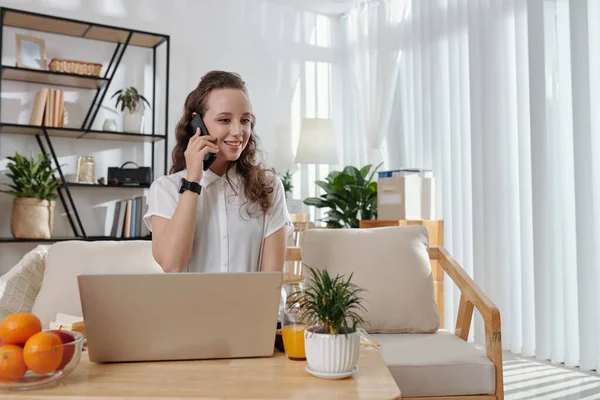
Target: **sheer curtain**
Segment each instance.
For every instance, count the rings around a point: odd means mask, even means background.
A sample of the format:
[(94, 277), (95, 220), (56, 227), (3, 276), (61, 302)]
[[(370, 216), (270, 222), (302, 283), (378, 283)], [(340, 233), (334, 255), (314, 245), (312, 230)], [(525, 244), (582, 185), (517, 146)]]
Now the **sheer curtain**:
[(344, 98), (346, 105), (345, 114), (354, 118), (354, 123), (357, 128), (355, 134), (364, 137), (356, 139), (359, 144), (366, 145), (366, 159), (369, 163), (377, 164), (383, 160), (384, 156), (381, 151), (391, 116), (395, 89), (398, 75), (398, 50), (393, 37), (389, 33), (389, 23), (393, 17), (393, 8), (390, 1), (373, 1), (362, 3), (343, 18), (343, 31), (346, 48), (346, 94)]
[[(600, 3), (596, 0), (410, 0), (397, 2), (402, 10), (398, 21), (388, 21), (388, 38), (395, 38), (399, 50), (398, 77), (389, 125), (378, 128), (386, 141), (388, 165), (432, 168), (439, 183), (440, 207), (445, 222), (447, 247), (499, 307), (502, 315), (503, 346), (510, 351), (588, 370), (600, 368), (600, 264), (595, 256), (600, 244), (600, 114), (596, 111), (600, 106)], [(449, 281), (445, 289), (446, 321), (455, 320), (459, 294)], [(475, 320), (475, 341), (482, 341), (482, 324)]]

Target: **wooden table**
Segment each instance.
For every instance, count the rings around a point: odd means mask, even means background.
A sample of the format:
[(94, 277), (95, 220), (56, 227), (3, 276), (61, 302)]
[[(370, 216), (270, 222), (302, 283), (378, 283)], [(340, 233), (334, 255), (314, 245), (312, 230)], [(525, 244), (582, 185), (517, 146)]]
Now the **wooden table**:
[(106, 400), (159, 399), (358, 399), (401, 399), (400, 391), (377, 349), (361, 348), (359, 371), (349, 378), (341, 380), (326, 380), (314, 377), (304, 370), (306, 362), (288, 360), (284, 354), (276, 352), (273, 357), (245, 359), (136, 363), (96, 364), (89, 362), (86, 351), (82, 355), (81, 362), (73, 372), (58, 386), (21, 392), (13, 391), (0, 391), (0, 399), (87, 399)]

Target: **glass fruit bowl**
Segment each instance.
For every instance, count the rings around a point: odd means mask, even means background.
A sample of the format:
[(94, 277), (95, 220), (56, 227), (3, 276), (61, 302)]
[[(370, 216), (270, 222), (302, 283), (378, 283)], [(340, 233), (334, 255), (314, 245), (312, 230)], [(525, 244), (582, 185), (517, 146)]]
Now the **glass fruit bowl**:
[[(84, 341), (84, 336), (81, 332), (68, 331), (46, 330), (33, 337), (23, 346), (2, 344), (0, 348), (0, 389), (24, 390), (56, 385), (72, 372), (80, 362)], [(56, 339), (52, 338), (49, 333), (56, 335), (60, 340), (61, 344), (57, 344)]]

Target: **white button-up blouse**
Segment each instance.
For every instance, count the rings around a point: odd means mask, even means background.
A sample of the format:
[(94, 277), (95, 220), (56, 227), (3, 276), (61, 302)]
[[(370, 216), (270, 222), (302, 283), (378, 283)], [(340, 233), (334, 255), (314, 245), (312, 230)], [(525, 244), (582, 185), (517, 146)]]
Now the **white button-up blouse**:
[[(198, 200), (194, 242), (190, 260), (185, 271), (190, 272), (251, 272), (259, 270), (264, 239), (284, 227), (287, 237), (294, 229), (287, 209), (282, 181), (275, 175), (268, 173), (274, 184), (271, 207), (265, 215), (257, 204), (246, 202), (243, 185), (234, 168), (228, 172), (230, 184), (225, 175), (219, 176), (210, 170), (205, 171), (201, 182), (202, 190)], [(144, 221), (147, 227), (152, 230), (151, 220), (154, 215), (170, 219), (174, 214), (180, 195), (181, 178), (186, 177), (186, 170), (160, 177), (151, 184), (148, 196), (148, 210), (144, 217)]]

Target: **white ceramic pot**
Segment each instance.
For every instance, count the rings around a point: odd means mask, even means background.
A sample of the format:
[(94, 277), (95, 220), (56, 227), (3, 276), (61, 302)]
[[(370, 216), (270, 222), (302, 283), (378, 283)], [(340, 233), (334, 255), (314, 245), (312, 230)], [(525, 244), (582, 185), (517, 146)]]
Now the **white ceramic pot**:
[(323, 374), (339, 374), (346, 373), (354, 369), (358, 361), (360, 348), (360, 334), (356, 332), (345, 335), (343, 334), (334, 335), (309, 332), (308, 328), (305, 332), (305, 352), (308, 365), (312, 371)]
[(117, 131), (117, 125), (116, 121), (112, 118), (106, 118), (103, 124), (103, 131)]
[(123, 114), (123, 131), (131, 133), (142, 133), (142, 127), (144, 112), (144, 106), (139, 102), (138, 105), (133, 113), (127, 108), (124, 109)]
[(41, 200), (37, 198), (15, 198), (13, 202), (13, 207), (11, 217), (11, 232), (14, 238), (41, 239), (50, 239), (53, 229), (55, 201)]

